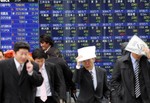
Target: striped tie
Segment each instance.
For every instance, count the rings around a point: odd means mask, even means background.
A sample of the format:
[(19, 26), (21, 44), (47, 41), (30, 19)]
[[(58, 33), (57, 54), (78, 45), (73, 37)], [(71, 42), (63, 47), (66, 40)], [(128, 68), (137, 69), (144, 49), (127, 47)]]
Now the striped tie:
[(137, 99), (141, 94), (140, 90), (139, 77), (139, 62), (140, 61), (136, 60), (135, 65), (135, 94)]

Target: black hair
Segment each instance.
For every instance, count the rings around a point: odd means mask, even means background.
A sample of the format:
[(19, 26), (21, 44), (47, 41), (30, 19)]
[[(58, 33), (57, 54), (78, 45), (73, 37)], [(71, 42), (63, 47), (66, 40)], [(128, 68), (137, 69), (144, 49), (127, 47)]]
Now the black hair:
[(18, 50), (20, 49), (28, 49), (26, 50), (30, 51), (30, 45), (28, 43), (21, 41), (17, 42), (14, 44), (14, 52), (20, 51)]
[(127, 47), (128, 42), (124, 42), (122, 43), (121, 44), (121, 51), (122, 55), (124, 55), (128, 53), (129, 52), (125, 50), (126, 45)]
[(41, 49), (37, 48), (38, 49), (33, 50), (32, 55), (32, 57), (35, 61), (35, 59), (39, 59), (43, 58), (46, 59), (47, 57), (45, 52)]
[(50, 44), (52, 48), (54, 44), (54, 43), (53, 39), (48, 35), (44, 34), (46, 35), (40, 35), (40, 43), (41, 43), (45, 42)]
[(58, 48), (52, 47), (49, 52), (46, 52), (46, 54), (50, 57), (56, 57), (63, 58), (63, 57), (60, 50)]
[(4, 56), (4, 53), (2, 49), (0, 49), (0, 53), (1, 51)]

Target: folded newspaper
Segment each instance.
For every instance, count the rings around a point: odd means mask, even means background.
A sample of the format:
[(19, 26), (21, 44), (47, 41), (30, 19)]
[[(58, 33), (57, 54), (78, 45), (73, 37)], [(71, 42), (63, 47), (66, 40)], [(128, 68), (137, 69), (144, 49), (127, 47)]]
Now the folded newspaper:
[(143, 50), (143, 48), (149, 48), (147, 44), (141, 39), (136, 35), (134, 35), (130, 40), (128, 44), (125, 49), (126, 50), (130, 52), (137, 53), (135, 54), (142, 55), (146, 55), (146, 54)]

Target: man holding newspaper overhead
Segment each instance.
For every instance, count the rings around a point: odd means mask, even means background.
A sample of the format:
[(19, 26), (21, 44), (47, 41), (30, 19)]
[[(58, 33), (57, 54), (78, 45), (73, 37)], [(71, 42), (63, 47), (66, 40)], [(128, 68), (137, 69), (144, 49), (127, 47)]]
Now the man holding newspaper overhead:
[(77, 64), (76, 69), (74, 73), (73, 81), (79, 85), (80, 89), (79, 96), (77, 98), (77, 102), (75, 103), (108, 103), (109, 101), (108, 102), (109, 92), (110, 94), (107, 83), (106, 70), (102, 69), (103, 68), (96, 67), (94, 63), (96, 58), (96, 47), (94, 46), (86, 46), (88, 47), (83, 47), (79, 49), (78, 50), (78, 57), (76, 58)]
[(150, 103), (150, 51), (146, 43), (139, 38), (138, 36), (134, 35), (129, 42), (125, 49), (126, 50), (130, 52), (131, 53), (128, 53), (117, 60), (114, 66), (111, 83), (112, 87), (116, 89), (117, 93), (118, 98), (119, 96), (120, 102), (121, 103)]

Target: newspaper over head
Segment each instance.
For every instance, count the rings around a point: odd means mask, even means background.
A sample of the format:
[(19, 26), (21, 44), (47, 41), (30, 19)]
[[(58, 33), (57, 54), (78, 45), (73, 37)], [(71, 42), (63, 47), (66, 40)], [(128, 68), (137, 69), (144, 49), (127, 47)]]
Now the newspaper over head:
[(146, 55), (146, 54), (143, 50), (143, 48), (149, 48), (147, 44), (141, 39), (136, 35), (134, 35), (130, 40), (128, 44), (125, 49), (126, 50), (130, 52), (132, 52), (139, 55)]

